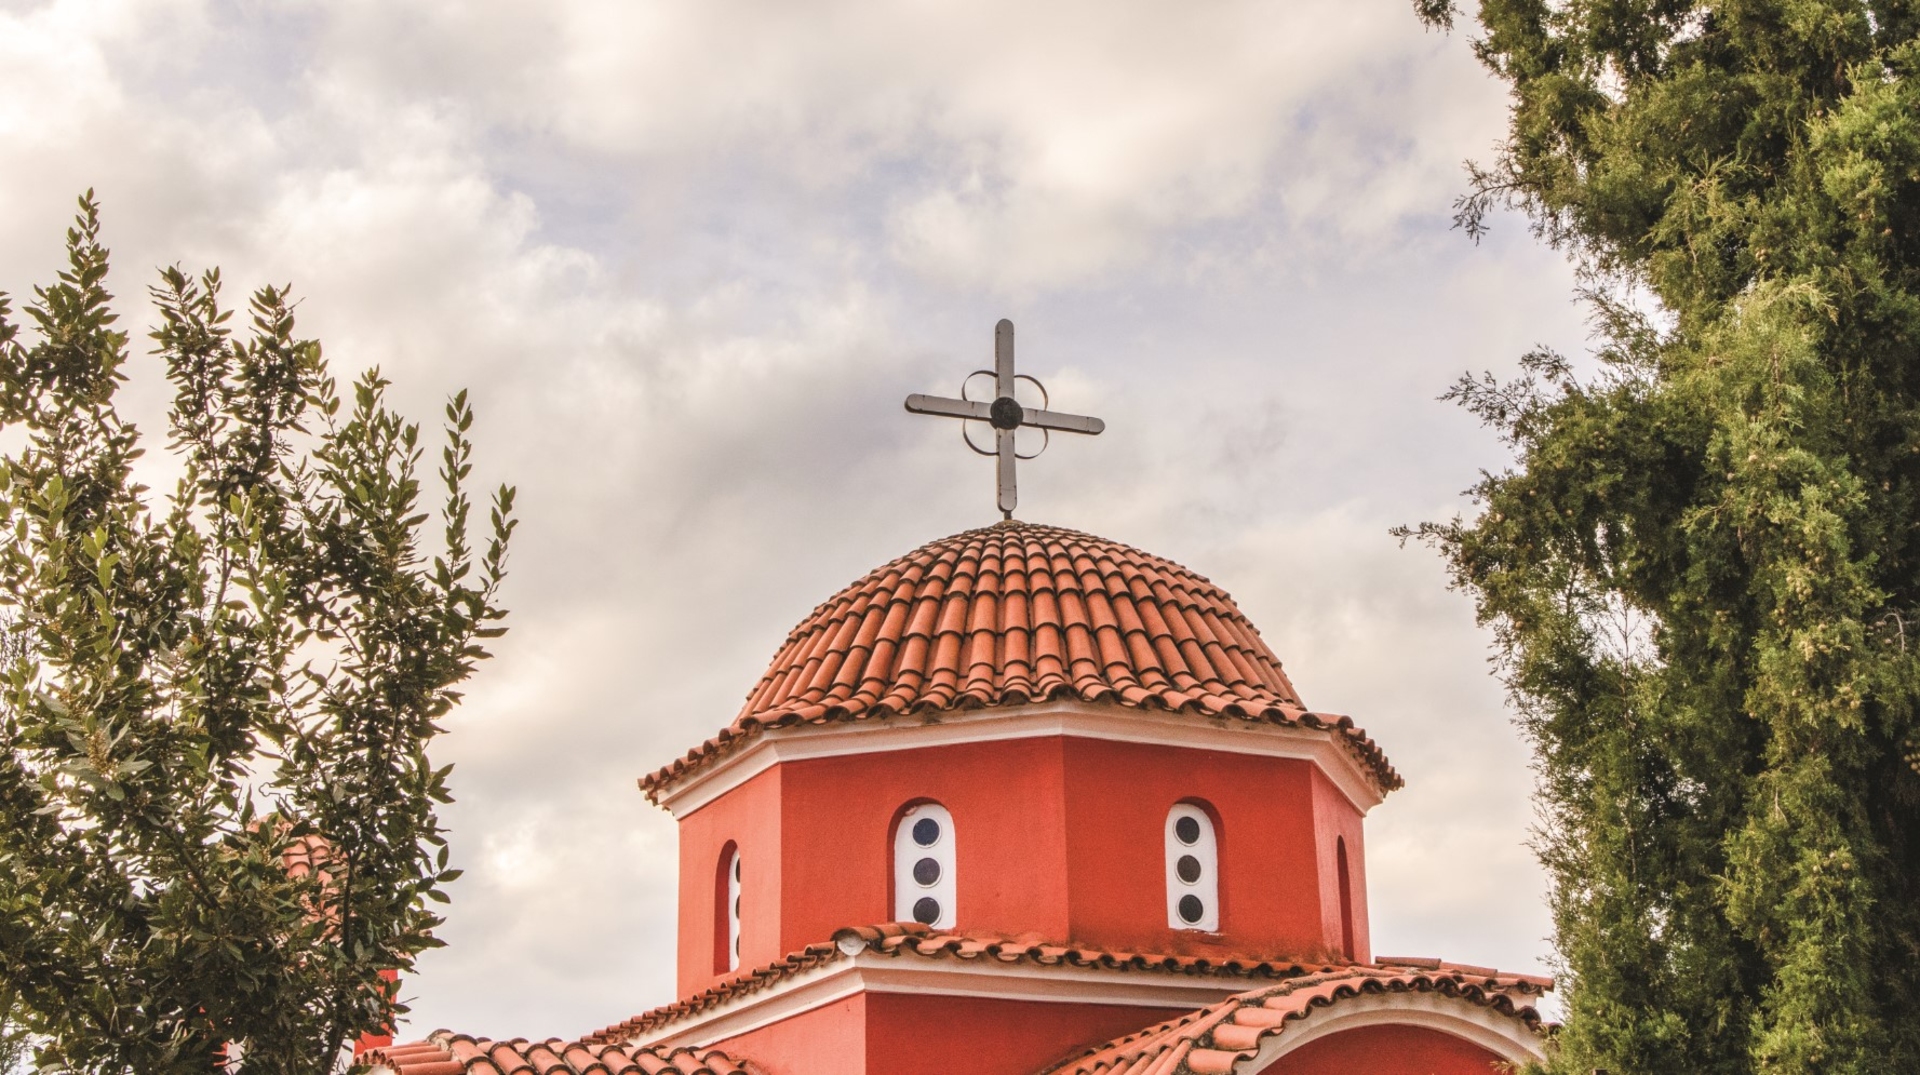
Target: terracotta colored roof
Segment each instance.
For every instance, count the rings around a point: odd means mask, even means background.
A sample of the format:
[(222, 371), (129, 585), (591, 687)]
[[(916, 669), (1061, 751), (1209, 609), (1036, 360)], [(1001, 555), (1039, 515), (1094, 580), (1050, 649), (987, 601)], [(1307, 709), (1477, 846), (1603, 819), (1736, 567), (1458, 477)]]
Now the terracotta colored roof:
[(1516, 1018), (1533, 1030), (1541, 1025), (1532, 999), (1551, 987), (1551, 979), (1441, 963), (1436, 960), (1407, 960), (1329, 969), (1257, 989), (1106, 1044), (1048, 1070), (1049, 1075), (1228, 1075), (1238, 1063), (1255, 1055), (1265, 1039), (1285, 1032), (1289, 1025), (1309, 1017), (1317, 1009), (1366, 994), (1424, 992), (1457, 997)]
[(376, 1068), (384, 1066), (401, 1075), (764, 1075), (763, 1070), (748, 1062), (736, 1060), (716, 1050), (665, 1050), (630, 1048), (616, 1045), (555, 1039), (534, 1043), (521, 1039), (493, 1041), (438, 1030), (427, 1041), (374, 1049), (362, 1057)]
[(839, 930), (830, 942), (812, 944), (773, 963), (736, 974), (707, 989), (587, 1036), (584, 1041), (621, 1042), (710, 1009), (734, 998), (754, 993), (809, 969), (867, 952), (885, 955), (1130, 972), (1246, 979), (1281, 979), (1333, 970), (1325, 964), (1263, 959), (1251, 956), (1135, 953), (1044, 941), (1035, 936), (970, 936), (932, 931), (920, 923), (892, 923)]
[(868, 574), (814, 610), (789, 636), (731, 726), (689, 754), (640, 780), (649, 798), (767, 728), (1068, 699), (1209, 716), (1228, 716), (1329, 730), (1355, 753), (1385, 791), (1402, 783), (1378, 746), (1346, 718), (1307, 711), (1271, 650), (1225, 591), (1184, 567), (1128, 546), (1071, 530), (1009, 521), (935, 541)]

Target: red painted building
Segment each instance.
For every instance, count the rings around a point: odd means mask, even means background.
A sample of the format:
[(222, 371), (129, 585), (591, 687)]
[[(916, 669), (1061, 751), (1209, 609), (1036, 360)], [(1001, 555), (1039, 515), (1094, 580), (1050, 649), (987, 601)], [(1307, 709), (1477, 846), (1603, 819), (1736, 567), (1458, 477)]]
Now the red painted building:
[(1364, 816), (1401, 782), (1377, 745), (1347, 719), (1308, 709), (1261, 638), (1223, 590), (1184, 568), (1136, 549), (1069, 530), (1009, 522), (935, 542), (874, 571), (822, 605), (793, 631), (731, 726), (639, 785), (680, 823), (678, 1001), (575, 1041), (499, 1042), (448, 1033), (369, 1054), (398, 1075), (759, 1072), (768, 1075), (1176, 1075), (1180, 1073), (1481, 1075), (1538, 1057), (1544, 1039), (1534, 1005), (1547, 979), (1373, 953), (1368, 932)]

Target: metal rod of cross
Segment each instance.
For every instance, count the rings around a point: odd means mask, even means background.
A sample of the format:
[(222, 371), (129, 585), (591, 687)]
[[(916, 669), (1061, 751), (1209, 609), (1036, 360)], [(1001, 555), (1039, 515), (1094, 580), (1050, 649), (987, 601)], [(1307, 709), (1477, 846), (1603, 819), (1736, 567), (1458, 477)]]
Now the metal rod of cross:
[[(1046, 390), (1036, 378), (1015, 372), (1013, 322), (1003, 318), (995, 326), (995, 362), (993, 370), (978, 370), (963, 381), (961, 399), (914, 394), (907, 396), (904, 406), (908, 412), (986, 422), (994, 429), (994, 447), (990, 451), (975, 444), (963, 425), (963, 437), (970, 448), (979, 454), (997, 457), (997, 503), (1005, 518), (1010, 519), (1017, 503), (1016, 460), (1038, 456), (1039, 451), (1024, 455), (1017, 452), (1016, 431), (1022, 427), (1040, 429), (1045, 438), (1051, 430), (1097, 436), (1106, 426), (1101, 419), (1050, 410)], [(990, 402), (967, 399), (966, 383), (982, 375), (994, 378), (994, 397)], [(1042, 395), (1042, 408), (1024, 407), (1015, 397), (1016, 382), (1023, 380), (1032, 384)]]

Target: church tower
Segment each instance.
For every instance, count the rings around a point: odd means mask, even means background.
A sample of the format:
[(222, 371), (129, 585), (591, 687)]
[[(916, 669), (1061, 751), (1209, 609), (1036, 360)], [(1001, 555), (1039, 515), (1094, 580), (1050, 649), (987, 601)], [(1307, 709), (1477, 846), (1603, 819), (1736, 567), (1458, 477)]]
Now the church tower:
[(1364, 819), (1401, 781), (1379, 747), (1349, 719), (1309, 709), (1258, 632), (1224, 590), (1184, 567), (1130, 546), (1067, 529), (1012, 521), (1014, 433), (1024, 427), (1098, 434), (1099, 420), (1019, 405), (1013, 398), (1012, 325), (1000, 323), (993, 402), (910, 396), (908, 409), (988, 423), (994, 431), (1002, 523), (935, 541), (872, 571), (822, 604), (793, 629), (731, 724), (685, 756), (639, 780), (642, 791), (679, 823), (678, 1001), (574, 1041), (500, 1042), (449, 1034), (371, 1055), (398, 1075), (629, 1075), (1188, 1075), (1485, 1075), (1540, 1057), (1543, 1039), (1535, 1003), (1549, 980), (1432, 960), (1376, 957), (1369, 934)]

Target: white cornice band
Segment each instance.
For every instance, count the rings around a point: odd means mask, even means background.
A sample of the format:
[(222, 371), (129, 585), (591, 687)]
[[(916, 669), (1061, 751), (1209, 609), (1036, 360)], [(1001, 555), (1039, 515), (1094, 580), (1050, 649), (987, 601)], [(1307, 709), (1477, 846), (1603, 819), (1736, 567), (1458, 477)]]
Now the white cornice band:
[(921, 716), (791, 725), (761, 732), (745, 745), (659, 792), (657, 801), (679, 820), (780, 762), (906, 750), (946, 745), (1061, 736), (1304, 760), (1313, 762), (1363, 815), (1382, 800), (1382, 792), (1358, 758), (1335, 739), (1338, 732), (1248, 719), (1152, 711), (1074, 701), (1056, 701), (1028, 705), (949, 711)]

